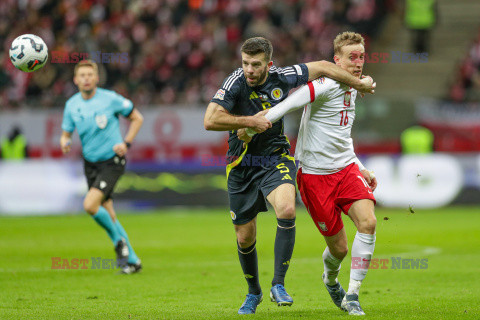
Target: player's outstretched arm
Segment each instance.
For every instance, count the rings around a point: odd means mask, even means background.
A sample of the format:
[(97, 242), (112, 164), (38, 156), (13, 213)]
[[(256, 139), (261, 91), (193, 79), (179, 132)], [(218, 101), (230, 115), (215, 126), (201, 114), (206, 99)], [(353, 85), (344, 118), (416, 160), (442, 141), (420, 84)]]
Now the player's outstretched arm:
[(266, 110), (262, 111), (253, 116), (236, 116), (231, 114), (222, 106), (214, 102), (210, 102), (207, 108), (204, 119), (204, 126), (206, 130), (217, 131), (225, 131), (236, 130), (242, 128), (250, 128), (259, 133), (263, 132), (272, 126), (271, 122), (265, 118), (264, 114), (268, 111)]
[(309, 71), (309, 81), (316, 79), (323, 76), (336, 80), (356, 89), (357, 90), (362, 93), (369, 93), (373, 94), (375, 89), (376, 85), (371, 78), (369, 80), (365, 78), (361, 79), (358, 78), (348, 72), (335, 64), (327, 61), (322, 60), (314, 62), (306, 63)]
[(71, 139), (72, 133), (63, 130), (60, 139), (60, 143), (61, 149), (64, 154), (68, 153), (71, 149), (71, 145), (72, 141)]
[[(272, 108), (268, 109), (268, 113), (264, 116), (273, 123), (280, 119), (286, 114), (302, 107), (311, 102), (311, 98), (309, 85), (304, 85), (297, 90), (283, 101), (278, 104)], [(246, 130), (246, 134), (251, 137), (257, 132), (248, 128)]]
[(123, 143), (116, 144), (113, 148), (114, 152), (120, 156), (124, 156), (127, 152), (130, 145), (138, 133), (140, 129), (143, 124), (144, 119), (142, 114), (135, 108), (134, 108), (128, 118), (131, 122)]

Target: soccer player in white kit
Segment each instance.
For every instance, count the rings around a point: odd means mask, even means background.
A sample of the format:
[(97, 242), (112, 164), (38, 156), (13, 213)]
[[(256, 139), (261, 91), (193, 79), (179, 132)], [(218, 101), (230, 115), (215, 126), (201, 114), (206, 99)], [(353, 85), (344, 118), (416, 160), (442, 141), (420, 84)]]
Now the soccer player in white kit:
[[(326, 240), (327, 246), (323, 254), (324, 266), (323, 281), (334, 303), (341, 309), (352, 315), (365, 315), (360, 305), (358, 297), (360, 286), (366, 275), (375, 245), (376, 218), (374, 212), (375, 199), (373, 193), (377, 185), (376, 177), (363, 166), (354, 153), (351, 130), (355, 117), (355, 102), (357, 90), (329, 78), (321, 77), (303, 86), (282, 102), (269, 110), (266, 116), (272, 123), (283, 117), (286, 113), (305, 106), (299, 131), (295, 158), (299, 160), (299, 170), (297, 174), (297, 183), (303, 201), (315, 224)], [(359, 78), (362, 74), (365, 53), (363, 36), (353, 32), (345, 32), (338, 35), (334, 41), (334, 57), (335, 63)], [(346, 293), (337, 279), (341, 263), (348, 251), (347, 238), (341, 216), (342, 211), (351, 218), (357, 229), (352, 248), (352, 257), (349, 288)], [(248, 134), (253, 133), (247, 129)]]

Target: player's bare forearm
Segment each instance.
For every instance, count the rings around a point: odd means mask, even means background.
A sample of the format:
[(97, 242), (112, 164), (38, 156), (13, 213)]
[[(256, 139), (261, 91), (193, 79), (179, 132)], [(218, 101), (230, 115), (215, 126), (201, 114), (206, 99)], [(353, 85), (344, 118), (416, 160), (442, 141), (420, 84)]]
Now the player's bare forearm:
[(335, 64), (334, 63), (322, 60), (322, 61), (311, 62), (306, 64), (309, 70), (309, 81), (316, 79), (319, 77), (324, 76), (338, 81), (346, 84), (352, 87), (356, 88), (361, 85), (360, 79), (359, 79), (340, 67)]
[(226, 109), (219, 105), (213, 102), (208, 105), (204, 119), (204, 126), (206, 130), (215, 131), (224, 131), (237, 130), (243, 128), (253, 128), (258, 132), (262, 132), (271, 127), (271, 123), (263, 116), (267, 111), (258, 112), (255, 116), (236, 116), (229, 113)]
[(62, 152), (65, 154), (69, 152), (70, 152), (71, 146), (71, 139), (72, 133), (65, 131), (63, 131), (60, 140), (60, 144)]
[(113, 150), (116, 154), (122, 157), (126, 155), (129, 147), (132, 142), (138, 133), (143, 123), (143, 117), (139, 111), (134, 108), (132, 112), (128, 117), (131, 122), (130, 123), (129, 128), (123, 142), (118, 144), (114, 145)]
[(371, 93), (371, 89), (366, 81), (363, 81), (335, 64), (327, 61), (321, 61), (311, 62), (306, 64), (309, 70), (309, 81), (313, 80), (321, 76), (325, 76), (327, 77), (343, 83), (361, 92), (367, 92)]
[(250, 127), (249, 117), (243, 116), (235, 116), (230, 114), (221, 106), (215, 103), (210, 103), (207, 108), (204, 119), (204, 126), (206, 130), (215, 131), (223, 131), (236, 130), (241, 128)]
[(144, 119), (141, 113), (136, 109), (134, 109), (130, 115), (129, 118), (131, 122), (128, 130), (126, 135), (124, 139), (125, 142), (132, 143), (134, 139), (137, 135), (139, 131), (143, 124)]
[(234, 116), (222, 111), (215, 111), (214, 115), (206, 121), (204, 121), (205, 129), (213, 131), (225, 131), (236, 130), (241, 128), (245, 128), (251, 126), (246, 116)]

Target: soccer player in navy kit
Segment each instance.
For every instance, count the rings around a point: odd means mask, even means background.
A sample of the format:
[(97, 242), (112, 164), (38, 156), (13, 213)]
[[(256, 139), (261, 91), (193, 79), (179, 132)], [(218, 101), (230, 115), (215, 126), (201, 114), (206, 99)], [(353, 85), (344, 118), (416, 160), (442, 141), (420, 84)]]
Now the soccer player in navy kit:
[[(239, 258), (242, 269), (249, 287), (249, 292), (238, 312), (240, 314), (253, 314), (263, 297), (258, 275), (258, 263), (256, 249), (256, 215), (267, 210), (265, 199), (273, 206), (277, 217), (277, 232), (275, 242), (275, 270), (270, 293), (271, 300), (280, 306), (291, 305), (294, 301), (285, 290), (284, 279), (292, 256), (295, 239), (295, 184), (296, 172), (295, 161), (289, 154), (290, 143), (284, 134), (283, 119), (273, 124), (263, 116), (267, 110), (286, 98), (290, 90), (320, 76), (325, 75), (345, 83), (363, 92), (370, 92), (372, 88), (364, 81), (353, 76), (332, 63), (321, 61), (281, 68), (275, 67), (271, 60), (273, 49), (269, 40), (256, 36), (245, 41), (241, 48), (242, 66), (227, 77), (209, 104), (205, 114), (204, 125), (207, 130), (230, 131), (227, 172), (228, 189), (231, 215), (235, 228)], [(250, 142), (245, 144), (238, 138), (237, 134), (244, 134), (245, 128), (253, 128), (257, 133)]]
[[(62, 125), (63, 130), (60, 142), (63, 153), (69, 153), (71, 146), (71, 138), (73, 131), (77, 129), (81, 142), (84, 161), (84, 168), (89, 190), (86, 195), (83, 205), (86, 212), (90, 214), (99, 225), (104, 228), (114, 244), (117, 257), (117, 264), (121, 269), (121, 273), (130, 274), (140, 271), (142, 267), (139, 259), (130, 244), (127, 234), (118, 220), (116, 216), (111, 195), (116, 183), (124, 172), (126, 163), (125, 156), (132, 142), (142, 125), (143, 117), (139, 111), (134, 108), (131, 101), (112, 91), (96, 87), (99, 81), (98, 68), (96, 63), (90, 60), (84, 60), (77, 64), (74, 71), (74, 83), (79, 87), (79, 92), (72, 96), (66, 103)], [(122, 138), (119, 126), (119, 115), (128, 118), (131, 122), (127, 134)]]

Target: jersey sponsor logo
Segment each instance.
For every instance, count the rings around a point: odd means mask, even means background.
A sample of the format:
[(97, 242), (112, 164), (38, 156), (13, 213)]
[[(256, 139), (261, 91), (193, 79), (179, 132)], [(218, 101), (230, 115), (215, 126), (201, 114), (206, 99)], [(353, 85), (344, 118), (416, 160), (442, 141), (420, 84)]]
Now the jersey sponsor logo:
[(213, 99), (224, 100), (225, 90), (221, 89), (219, 89), (216, 93)]
[(321, 77), (315, 80), (316, 81), (320, 84), (324, 84), (325, 80), (325, 78), (323, 77)]
[(283, 93), (282, 89), (278, 88), (274, 88), (271, 92), (271, 95), (274, 100), (278, 100), (282, 98), (283, 94)]
[(259, 96), (261, 101), (263, 102), (268, 101), (269, 98), (268, 97), (266, 94), (260, 94)]
[(329, 230), (328, 229), (325, 223), (323, 222), (317, 222), (317, 223), (321, 230), (325, 232)]
[(96, 114), (95, 119), (97, 125), (100, 129), (104, 129), (107, 126), (108, 120), (106, 115), (97, 115)]
[(344, 106), (348, 107), (350, 106), (351, 98), (351, 91), (350, 93), (349, 91), (345, 93), (344, 98)]
[(236, 214), (232, 211), (230, 211), (231, 216), (232, 220), (236, 220)]

